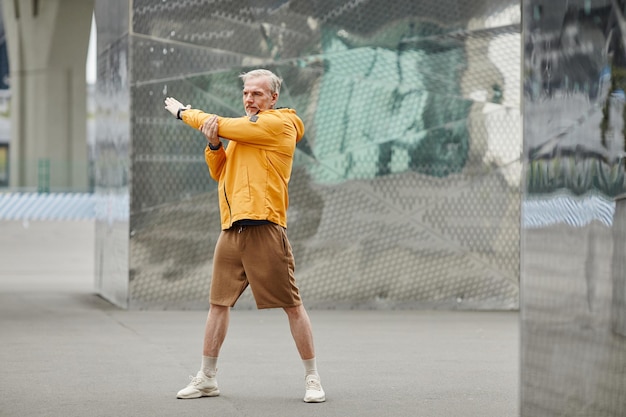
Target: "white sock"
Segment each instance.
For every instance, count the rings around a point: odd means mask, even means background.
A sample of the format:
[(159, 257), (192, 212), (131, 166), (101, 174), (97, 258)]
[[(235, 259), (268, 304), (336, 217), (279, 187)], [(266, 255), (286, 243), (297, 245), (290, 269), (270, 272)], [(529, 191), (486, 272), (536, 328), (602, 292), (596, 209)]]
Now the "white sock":
[(316, 363), (316, 359), (315, 357), (307, 360), (303, 360), (303, 364), (305, 369), (305, 377), (311, 375), (319, 376), (317, 369)]
[(216, 357), (203, 356), (202, 358), (202, 362), (201, 369), (205, 375), (209, 377), (213, 377), (215, 376), (217, 371), (217, 366), (216, 368), (218, 358)]

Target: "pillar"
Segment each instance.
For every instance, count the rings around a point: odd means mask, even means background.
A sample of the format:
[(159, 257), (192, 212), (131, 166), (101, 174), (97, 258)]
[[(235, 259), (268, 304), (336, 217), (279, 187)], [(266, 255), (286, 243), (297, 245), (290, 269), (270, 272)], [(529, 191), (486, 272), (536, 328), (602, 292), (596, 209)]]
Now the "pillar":
[(11, 108), (10, 186), (29, 189), (85, 191), (88, 187), (86, 124), (87, 111), (85, 69), (94, 0), (2, 0), (10, 68)]

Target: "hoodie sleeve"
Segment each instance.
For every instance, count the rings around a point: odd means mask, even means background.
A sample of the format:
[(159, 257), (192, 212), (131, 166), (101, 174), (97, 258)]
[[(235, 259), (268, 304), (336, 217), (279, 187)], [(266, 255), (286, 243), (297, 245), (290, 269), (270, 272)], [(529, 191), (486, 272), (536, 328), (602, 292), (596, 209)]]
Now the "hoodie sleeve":
[[(252, 117), (227, 118), (218, 116), (218, 133), (220, 137), (231, 141), (244, 143), (268, 149), (274, 149), (283, 145), (284, 137), (293, 137), (297, 143), (304, 135), (304, 125), (293, 109), (282, 109), (262, 112)], [(209, 118), (214, 115), (195, 109), (190, 109), (182, 112), (182, 120), (193, 128), (197, 129)]]
[[(183, 122), (195, 129), (199, 129), (208, 119), (215, 114), (206, 113), (200, 110), (196, 109), (188, 109), (181, 112), (181, 117)], [(218, 115), (218, 121), (220, 118)]]
[(221, 176), (225, 165), (226, 159), (226, 153), (222, 145), (218, 150), (212, 150), (207, 146), (205, 149), (205, 161), (209, 170), (210, 175), (214, 180), (219, 182)]

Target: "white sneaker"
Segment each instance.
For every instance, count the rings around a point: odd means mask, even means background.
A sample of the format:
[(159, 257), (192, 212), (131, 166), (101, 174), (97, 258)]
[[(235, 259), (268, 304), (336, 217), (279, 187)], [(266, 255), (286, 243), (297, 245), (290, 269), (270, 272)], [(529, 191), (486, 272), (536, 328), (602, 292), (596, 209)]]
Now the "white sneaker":
[(190, 376), (191, 382), (183, 389), (177, 393), (177, 398), (182, 399), (188, 399), (204, 397), (212, 397), (217, 396), (221, 393), (218, 388), (217, 382), (215, 377), (209, 377), (205, 375), (203, 371), (199, 371), (195, 377)]
[(308, 375), (305, 380), (306, 392), (305, 390), (304, 402), (311, 403), (318, 403), (325, 402), (325, 393), (321, 385), (319, 376), (315, 375)]

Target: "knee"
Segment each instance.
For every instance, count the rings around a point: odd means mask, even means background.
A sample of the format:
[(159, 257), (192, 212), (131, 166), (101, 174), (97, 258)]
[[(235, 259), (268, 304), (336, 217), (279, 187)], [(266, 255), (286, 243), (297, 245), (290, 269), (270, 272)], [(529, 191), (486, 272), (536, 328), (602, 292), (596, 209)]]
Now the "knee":
[(284, 307), (283, 309), (290, 319), (291, 318), (298, 318), (304, 316), (306, 316), (306, 310), (305, 310), (303, 305), (298, 305), (300, 306), (292, 307)]
[(209, 314), (214, 315), (223, 315), (228, 313), (231, 307), (212, 304), (210, 304)]

